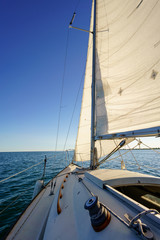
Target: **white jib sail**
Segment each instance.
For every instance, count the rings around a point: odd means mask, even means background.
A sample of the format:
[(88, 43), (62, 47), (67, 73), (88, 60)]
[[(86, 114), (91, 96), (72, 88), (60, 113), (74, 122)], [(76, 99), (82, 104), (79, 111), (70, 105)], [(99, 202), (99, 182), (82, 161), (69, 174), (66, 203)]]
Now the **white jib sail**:
[[(91, 93), (92, 73), (92, 55), (93, 49), (92, 51), (93, 45), (93, 38), (92, 33), (89, 33), (88, 49), (85, 76), (85, 77), (82, 100), (80, 117), (77, 137), (75, 149), (75, 160), (78, 161), (86, 161), (90, 160), (90, 152), (91, 124)], [(90, 25), (90, 31), (93, 31), (93, 2), (92, 4), (91, 20)]]

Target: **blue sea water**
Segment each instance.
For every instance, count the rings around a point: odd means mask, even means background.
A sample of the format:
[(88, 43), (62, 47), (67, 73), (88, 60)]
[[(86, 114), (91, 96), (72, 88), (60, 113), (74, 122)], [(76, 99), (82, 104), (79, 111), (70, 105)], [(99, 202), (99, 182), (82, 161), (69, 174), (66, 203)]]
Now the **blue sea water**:
[[(6, 233), (14, 223), (22, 211), (27, 207), (31, 200), (34, 188), (35, 182), (42, 177), (43, 171), (44, 162), (43, 161), (46, 154), (47, 160), (45, 179), (45, 183), (49, 182), (49, 180), (55, 176), (60, 171), (72, 161), (73, 156), (74, 152), (68, 152), (68, 159), (66, 159), (66, 152), (7, 152), (5, 153), (0, 153), (0, 181), (7, 178), (36, 164), (41, 163), (32, 168), (3, 182), (0, 182), (0, 239), (2, 239)], [(138, 171), (147, 174), (151, 174), (160, 177), (160, 150), (156, 150), (159, 154), (150, 150), (132, 150), (133, 156), (131, 153), (125, 154), (125, 150), (121, 150), (121, 154), (123, 158), (127, 170)], [(121, 169), (121, 155), (119, 158), (109, 161), (102, 164), (101, 168), (112, 168)], [(87, 166), (89, 163), (82, 164)], [(138, 169), (138, 164), (140, 165), (140, 169)], [(116, 156), (120, 154), (117, 152)]]

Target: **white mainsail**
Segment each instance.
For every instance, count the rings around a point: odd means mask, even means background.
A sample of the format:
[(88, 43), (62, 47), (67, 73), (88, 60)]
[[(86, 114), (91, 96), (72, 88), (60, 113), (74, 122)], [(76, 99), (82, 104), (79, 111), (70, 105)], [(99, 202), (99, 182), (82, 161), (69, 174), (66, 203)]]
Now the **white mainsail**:
[[(137, 0), (114, 0), (110, 1), (106, 0), (97, 0), (96, 21), (96, 113), (96, 120), (95, 124), (96, 128), (95, 135), (101, 136), (102, 135), (136, 130), (160, 126), (160, 83), (159, 79), (160, 59), (160, 23), (159, 19), (160, 7), (160, 1), (156, 0), (149, 1)], [(91, 117), (91, 91), (92, 69), (92, 34), (90, 33), (89, 39), (87, 61), (83, 95), (78, 133), (75, 151), (75, 160), (80, 161), (90, 160), (90, 139)], [(106, 140), (102, 141), (96, 141), (95, 146), (97, 148), (98, 158), (111, 152), (116, 146), (114, 140)], [(93, 31), (93, 17), (91, 17), (91, 22), (90, 31)], [(118, 139), (117, 144), (121, 141)]]
[(100, 135), (121, 132), (136, 130), (160, 126), (160, 83), (159, 79), (160, 59), (160, 1), (154, 0), (150, 1), (136, 0), (114, 0), (110, 1), (104, 0), (98, 0), (97, 3), (96, 49), (97, 53), (96, 62), (97, 69), (96, 74), (96, 90), (97, 94), (96, 103), (96, 119), (97, 126), (96, 131), (96, 135)]

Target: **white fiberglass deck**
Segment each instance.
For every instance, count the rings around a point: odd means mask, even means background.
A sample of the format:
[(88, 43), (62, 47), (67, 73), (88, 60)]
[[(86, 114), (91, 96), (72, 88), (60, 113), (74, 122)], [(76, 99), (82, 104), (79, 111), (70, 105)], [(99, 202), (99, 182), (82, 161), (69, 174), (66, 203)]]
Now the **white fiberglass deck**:
[(85, 173), (86, 177), (92, 181), (100, 187), (103, 187), (104, 183), (105, 184), (112, 186), (118, 186), (134, 184), (160, 184), (160, 178), (145, 174), (137, 173), (126, 170), (99, 169), (97, 170), (96, 170), (88, 172)]
[[(112, 175), (110, 170), (103, 171), (97, 170), (84, 174), (84, 171), (80, 171), (75, 165), (71, 165), (59, 174), (54, 192), (55, 194), (50, 196), (50, 184), (39, 195), (25, 212), (7, 239), (21, 239), (25, 240), (32, 239), (42, 239), (46, 240), (55, 239), (69, 239), (81, 239), (86, 240), (90, 239), (94, 240), (103, 239), (118, 239), (129, 240), (141, 239), (139, 235), (125, 225), (123, 221), (127, 221), (123, 215), (127, 213), (132, 216), (135, 216), (141, 210), (135, 208), (136, 204), (122, 194), (116, 194), (111, 186), (107, 189), (101, 188), (102, 184), (95, 183), (95, 179), (98, 179), (98, 172), (100, 177), (100, 180), (104, 182), (105, 175), (109, 177), (108, 171), (110, 171), (110, 179), (114, 174), (114, 170)], [(100, 202), (104, 204), (107, 208), (111, 209), (111, 220), (108, 226), (103, 230), (99, 232), (95, 232), (91, 224), (89, 213), (84, 207), (85, 202), (93, 195), (98, 196)], [(148, 217), (141, 220), (149, 225), (157, 239), (159, 239), (160, 231), (158, 227), (160, 223), (159, 218), (154, 215), (155, 219), (151, 219)], [(57, 207), (60, 190), (61, 189), (62, 196), (59, 200), (61, 211), (59, 215), (57, 211)], [(139, 205), (140, 209), (145, 209), (145, 207)], [(65, 173), (69, 173), (67, 178)], [(53, 182), (54, 184), (55, 178)]]

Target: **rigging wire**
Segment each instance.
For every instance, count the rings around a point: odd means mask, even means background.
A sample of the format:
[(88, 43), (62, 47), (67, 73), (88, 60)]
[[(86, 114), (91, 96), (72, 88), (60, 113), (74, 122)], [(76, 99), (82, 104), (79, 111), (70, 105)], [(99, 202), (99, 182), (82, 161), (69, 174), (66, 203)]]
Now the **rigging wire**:
[[(73, 119), (74, 114), (76, 109), (76, 104), (77, 106), (78, 99), (80, 92), (81, 87), (85, 72), (86, 64), (85, 65), (82, 75), (76, 98), (73, 110), (71, 117), (71, 118), (68, 129), (64, 145), (63, 150), (64, 152), (66, 147), (67, 142), (71, 127)], [(69, 39), (68, 41), (68, 36), (67, 37), (66, 52), (65, 59), (63, 75), (62, 85), (61, 94), (60, 107), (58, 120), (58, 124), (57, 133), (56, 142), (55, 151), (57, 150), (58, 140), (59, 131), (60, 125), (61, 112), (62, 98), (64, 82), (64, 78), (66, 66), (67, 55), (68, 49), (68, 45)], [(79, 6), (80, 0), (78, 0), (74, 10), (74, 14), (76, 13), (77, 9)], [(69, 28), (68, 30), (68, 34), (69, 36)]]
[[(118, 151), (121, 158), (121, 167), (122, 169), (126, 169), (124, 161), (121, 153), (119, 148), (118, 147)], [(113, 140), (115, 144), (117, 149), (118, 146), (115, 139), (113, 139)]]
[[(105, 161), (107, 162), (117, 159), (117, 161), (120, 156), (120, 155), (119, 154), (118, 156), (117, 156), (113, 158), (111, 158)], [(121, 153), (121, 156), (124, 155), (125, 155), (131, 151), (129, 150), (123, 153)], [(134, 146), (131, 150), (135, 149), (138, 145), (138, 144)]]
[(160, 151), (158, 151), (153, 148), (152, 148), (149, 146), (143, 143), (142, 140), (140, 143), (138, 139), (134, 139), (138, 142), (139, 145), (142, 144), (151, 150), (159, 154), (160, 154)]
[(80, 0), (78, 0), (76, 5), (75, 8), (74, 12), (76, 12), (78, 7), (79, 7)]
[[(160, 168), (156, 168), (146, 165), (141, 164), (140, 166), (140, 170), (142, 167), (154, 170), (160, 170)], [(136, 164), (126, 161), (126, 163), (133, 165), (134, 165)]]
[(131, 148), (130, 148), (128, 144), (127, 145), (129, 149), (131, 154), (138, 166), (138, 169), (140, 169), (140, 166), (138, 162), (133, 153)]
[(79, 86), (78, 91), (75, 102), (73, 110), (71, 117), (70, 123), (68, 129), (66, 139), (64, 145), (63, 152), (65, 149), (68, 138), (71, 126), (73, 118), (76, 108), (76, 107), (78, 100), (79, 95), (82, 83), (84, 75), (85, 67), (81, 78), (81, 80)]
[(66, 69), (66, 65), (67, 57), (68, 50), (69, 34), (69, 29), (68, 29), (67, 33), (66, 48), (65, 55), (64, 64), (63, 73), (62, 82), (61, 89), (60, 104), (58, 118), (57, 134), (56, 137), (55, 151), (57, 151), (58, 138), (59, 134), (60, 122), (61, 115), (62, 103), (63, 95), (64, 85), (64, 81)]
[[(58, 139), (59, 134), (60, 122), (61, 115), (62, 101), (63, 96), (64, 84), (65, 74), (66, 70), (66, 66), (68, 51), (69, 35), (69, 28), (67, 32), (66, 48), (65, 55), (64, 64), (63, 73), (62, 82), (61, 91), (60, 104), (58, 117), (58, 121), (57, 132), (56, 136), (55, 151), (57, 151)], [(65, 148), (68, 136), (70, 130), (70, 126), (71, 124), (70, 122), (69, 128), (67, 134), (66, 140), (64, 146), (64, 150)], [(79, 5), (80, 1), (81, 0), (78, 0), (76, 5), (75, 8), (74, 12), (76, 12), (77, 9)], [(72, 120), (75, 109), (74, 108), (73, 113), (71, 119), (71, 123), (72, 121)], [(79, 90), (78, 93), (79, 95)], [(77, 102), (77, 99), (76, 100)], [(76, 104), (75, 105), (76, 107)]]
[[(123, 153), (120, 154), (122, 155), (119, 155), (113, 158), (111, 158), (105, 161), (108, 162), (109, 162), (113, 160), (119, 160), (117, 159), (123, 155), (125, 155), (130, 152), (131, 152), (132, 155), (138, 166), (138, 169), (141, 169), (142, 167), (155, 170), (160, 170), (160, 168), (155, 168), (147, 165), (141, 164), (140, 165), (134, 156), (132, 152), (132, 150), (136, 149), (137, 146), (139, 146), (139, 140), (135, 139), (138, 143), (132, 148), (131, 148), (127, 145), (129, 148), (129, 150)], [(133, 165), (134, 165), (136, 164), (126, 161), (126, 163)], [(160, 152), (156, 151), (155, 152), (159, 154)], [(144, 144), (142, 144), (148, 147), (149, 149), (149, 146), (148, 146)], [(154, 151), (154, 149), (150, 148), (150, 149)]]
[(125, 140), (123, 140), (117, 145), (116, 146), (109, 154), (108, 154), (104, 156), (102, 160), (99, 161), (96, 165), (96, 167), (98, 167), (102, 164), (114, 154), (122, 147), (123, 147), (124, 143), (125, 145)]

